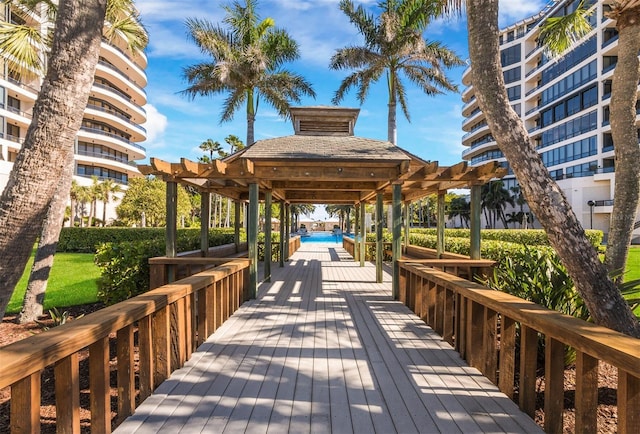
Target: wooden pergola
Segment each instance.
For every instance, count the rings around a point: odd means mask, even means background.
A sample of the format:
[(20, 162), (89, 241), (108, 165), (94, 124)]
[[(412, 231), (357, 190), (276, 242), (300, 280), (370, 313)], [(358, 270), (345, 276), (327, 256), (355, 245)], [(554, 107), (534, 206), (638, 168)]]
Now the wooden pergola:
[[(376, 220), (378, 280), (382, 280), (382, 224), (384, 202), (392, 205), (393, 294), (397, 297), (398, 289), (397, 259), (401, 257), (402, 204), (408, 216), (408, 204), (431, 194), (438, 194), (437, 220), (438, 254), (444, 253), (444, 194), (450, 189), (467, 187), (471, 188), (471, 259), (480, 259), (480, 186), (495, 178), (502, 178), (507, 170), (493, 162), (469, 168), (465, 161), (449, 167), (440, 167), (437, 162), (426, 161), (389, 142), (355, 136), (354, 131), (359, 109), (321, 106), (291, 108), (294, 135), (258, 141), (226, 158), (205, 163), (182, 159), (177, 164), (152, 158), (149, 165), (138, 167), (143, 174), (161, 177), (167, 184), (167, 256), (176, 256), (175, 242), (177, 183), (189, 185), (199, 190), (202, 196), (202, 249), (204, 255), (208, 245), (208, 219), (209, 195), (215, 193), (234, 199), (236, 206), (236, 239), (238, 241), (240, 204), (248, 202), (247, 237), (251, 262), (250, 277), (251, 292), (254, 296), (257, 288), (257, 253), (258, 203), (265, 201), (265, 221), (271, 221), (271, 204), (273, 200), (281, 202), (280, 225), (280, 266), (288, 255), (289, 221), (289, 205), (297, 203), (335, 204), (352, 204), (356, 210), (356, 258), (364, 266), (365, 204), (376, 202)], [(265, 225), (265, 252), (271, 251), (271, 226)], [(265, 278), (270, 278), (270, 260), (265, 260)], [(404, 236), (408, 241), (408, 224)]]

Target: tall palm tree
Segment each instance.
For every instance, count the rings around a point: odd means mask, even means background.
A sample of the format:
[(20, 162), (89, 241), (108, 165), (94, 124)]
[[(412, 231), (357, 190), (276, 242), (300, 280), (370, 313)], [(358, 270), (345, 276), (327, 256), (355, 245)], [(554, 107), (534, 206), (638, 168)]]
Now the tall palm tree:
[[(519, 183), (531, 209), (546, 232), (551, 244), (561, 259), (596, 323), (640, 338), (640, 325), (614, 283), (608, 276), (607, 268), (599, 259), (597, 252), (589, 242), (581, 225), (563, 192), (552, 178), (533, 146), (521, 119), (511, 107), (506, 90), (500, 60), (498, 13), (498, 0), (465, 0), (466, 5), (472, 80), (480, 108), (486, 116), (491, 132), (509, 163)], [(437, 0), (443, 13), (462, 11), (463, 0)], [(634, 82), (634, 93), (638, 81)]]
[(106, 225), (106, 213), (107, 207), (109, 203), (115, 194), (122, 192), (121, 186), (110, 179), (104, 179), (99, 186), (100, 190), (100, 197), (103, 202), (102, 225), (104, 228)]
[(209, 154), (207, 157), (209, 162), (214, 160), (213, 154), (215, 153), (220, 154), (223, 150), (221, 145), (218, 141), (214, 141), (210, 138), (200, 144), (199, 147), (202, 151)]
[(349, 229), (350, 213), (354, 206), (351, 205), (325, 205), (325, 211), (331, 216), (339, 216), (339, 221), (340, 227), (342, 230)]
[(504, 182), (497, 180), (484, 185), (483, 184), (481, 195), (481, 206), (488, 217), (487, 222), (492, 228), (495, 228), (497, 220), (500, 220), (503, 224), (504, 228), (508, 228), (506, 217), (504, 211), (507, 205), (515, 206), (515, 202), (509, 192), (504, 186)]
[(225, 93), (229, 94), (223, 104), (220, 122), (232, 121), (235, 112), (245, 104), (247, 121), (247, 145), (254, 143), (254, 124), (257, 110), (261, 98), (276, 109), (280, 116), (287, 118), (289, 114), (290, 101), (299, 103), (303, 95), (315, 97), (315, 93), (310, 84), (301, 76), (282, 68), (283, 64), (298, 59), (299, 53), (297, 44), (286, 31), (275, 27), (275, 22), (271, 17), (261, 20), (256, 11), (257, 0), (246, 0), (244, 4), (237, 2), (224, 8), (226, 15), (223, 21), (227, 29), (204, 19), (191, 18), (186, 21), (189, 36), (204, 54), (212, 58), (212, 62), (204, 62), (184, 68), (184, 75), (190, 85), (183, 93), (193, 98), (197, 96), (212, 96)]
[[(637, 54), (640, 50), (640, 5), (637, 1), (627, 0), (613, 1), (608, 16), (616, 21), (616, 28), (618, 32), (618, 60), (613, 74), (610, 109), (610, 121), (616, 159), (613, 209), (611, 215), (605, 261), (610, 273), (625, 269), (640, 198), (640, 149), (638, 142), (636, 120), (637, 84), (640, 80), (640, 63)], [(541, 38), (548, 50), (554, 55), (561, 55), (577, 41), (592, 30), (587, 17), (593, 13), (593, 8), (585, 7), (583, 0), (574, 12), (565, 16), (549, 18), (543, 26)], [(623, 280), (624, 275), (617, 272), (619, 281)]]
[(226, 143), (230, 146), (230, 153), (232, 154), (243, 149), (244, 149), (245, 145), (244, 144), (238, 136), (231, 134), (224, 138)]
[(448, 219), (455, 219), (455, 217), (459, 217), (460, 221), (460, 227), (469, 227), (470, 213), (470, 204), (465, 197), (460, 196), (452, 198), (449, 207)]
[[(38, 234), (43, 239), (50, 239), (50, 230), (58, 237), (61, 224), (44, 216), (55, 214), (53, 208), (65, 208), (66, 196), (63, 201), (57, 193), (65, 181), (67, 193), (73, 173), (65, 169), (73, 163), (73, 149), (74, 137), (80, 125), (93, 80), (102, 38), (102, 30), (106, 28), (105, 36), (110, 39), (128, 37), (135, 28), (135, 35), (145, 38), (126, 40), (130, 49), (136, 50), (146, 45), (146, 35), (137, 18), (137, 14), (131, 0), (112, 0), (107, 6), (107, 0), (60, 0), (55, 11), (56, 19), (50, 50), (47, 54), (46, 75), (37, 101), (34, 106), (32, 120), (5, 189), (0, 198), (0, 306), (0, 318), (4, 315), (5, 309), (26, 264), (33, 244)], [(11, 53), (12, 63), (20, 69), (45, 70), (44, 62), (34, 62), (32, 41), (41, 44), (45, 39), (38, 41), (25, 29), (12, 29), (10, 24), (3, 24), (0, 34), (0, 50)], [(49, 1), (19, 1), (21, 7), (36, 7), (41, 3), (52, 5)], [(52, 183), (51, 179), (58, 179), (60, 183)], [(53, 137), (49, 131), (58, 131)], [(130, 14), (130, 19), (121, 18)]]
[(376, 19), (362, 5), (356, 8), (352, 0), (342, 0), (339, 7), (348, 17), (365, 39), (363, 46), (350, 46), (337, 50), (330, 62), (330, 69), (353, 69), (357, 70), (345, 78), (336, 92), (332, 102), (337, 105), (351, 88), (356, 87), (358, 100), (363, 104), (368, 94), (370, 86), (385, 74), (388, 88), (388, 141), (397, 144), (396, 109), (399, 102), (406, 119), (410, 120), (407, 98), (406, 84), (402, 81), (402, 75), (429, 96), (440, 94), (446, 91), (457, 91), (457, 87), (449, 81), (445, 74), (444, 69), (464, 64), (459, 57), (440, 43), (423, 38), (423, 34), (434, 12), (435, 4), (432, 0), (384, 0), (377, 3), (382, 12)]

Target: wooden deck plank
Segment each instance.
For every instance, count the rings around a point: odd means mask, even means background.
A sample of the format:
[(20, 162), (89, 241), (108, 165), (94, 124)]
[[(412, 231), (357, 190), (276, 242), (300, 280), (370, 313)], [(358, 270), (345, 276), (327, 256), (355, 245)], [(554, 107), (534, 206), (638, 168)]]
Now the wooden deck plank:
[(383, 284), (375, 284), (375, 268), (371, 263), (361, 268), (337, 245), (317, 245), (305, 243), (284, 267), (272, 269), (272, 282), (260, 285), (258, 299), (246, 303), (201, 346), (187, 363), (164, 383), (117, 429), (116, 433), (201, 432), (251, 433), (314, 432), (356, 433), (431, 432), (541, 432), (538, 427), (476, 370), (467, 366), (446, 342), (404, 306), (390, 298), (390, 276), (385, 272)]

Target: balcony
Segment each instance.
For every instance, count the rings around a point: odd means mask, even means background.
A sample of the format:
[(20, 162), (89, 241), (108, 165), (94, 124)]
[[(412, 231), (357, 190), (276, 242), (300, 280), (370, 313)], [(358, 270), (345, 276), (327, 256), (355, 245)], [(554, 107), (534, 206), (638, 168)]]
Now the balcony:
[(102, 135), (108, 137), (113, 138), (127, 145), (135, 148), (141, 151), (146, 155), (146, 148), (136, 143), (131, 141), (124, 137), (117, 134), (111, 133), (97, 128), (83, 127), (79, 130), (95, 134)]
[(103, 107), (97, 106), (88, 103), (87, 108), (109, 114), (118, 118), (142, 132), (146, 135), (146, 129), (140, 125), (134, 122), (128, 117), (114, 110), (110, 110)]

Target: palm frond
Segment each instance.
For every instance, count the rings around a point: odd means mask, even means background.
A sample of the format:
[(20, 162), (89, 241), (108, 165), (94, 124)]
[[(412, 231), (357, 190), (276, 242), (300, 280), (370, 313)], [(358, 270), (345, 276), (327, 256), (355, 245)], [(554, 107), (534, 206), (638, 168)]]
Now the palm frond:
[(552, 56), (558, 56), (565, 52), (592, 30), (592, 27), (588, 19), (596, 9), (586, 9), (582, 0), (575, 11), (564, 16), (547, 18), (541, 27), (540, 40), (544, 46), (546, 51)]
[(220, 122), (222, 123), (231, 121), (235, 112), (238, 111), (247, 100), (247, 89), (234, 88), (236, 89), (230, 89), (228, 97), (225, 100), (223, 104), (223, 109), (220, 118)]
[(401, 107), (404, 115), (407, 121), (411, 122), (410, 114), (408, 106), (406, 89), (401, 81), (396, 78), (395, 86), (396, 98)]
[(148, 34), (140, 22), (138, 22), (133, 16), (126, 16), (114, 22), (105, 23), (105, 28), (104, 35), (107, 40), (112, 42), (118, 37), (122, 39), (126, 44), (129, 51), (133, 54), (143, 51), (146, 47), (148, 43)]
[(43, 56), (41, 55), (47, 51), (47, 46), (44, 37), (39, 30), (27, 25), (19, 25), (3, 21), (0, 25), (0, 51), (6, 57), (15, 63), (19, 72), (27, 74), (31, 74), (44, 71), (45, 67)]
[(365, 67), (375, 62), (380, 57), (379, 54), (371, 50), (367, 47), (361, 47), (350, 46), (352, 47), (347, 47), (337, 50), (330, 60), (330, 65), (328, 66), (332, 69), (356, 69)]

